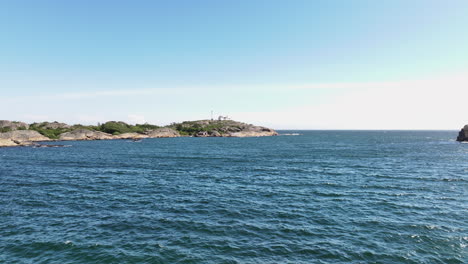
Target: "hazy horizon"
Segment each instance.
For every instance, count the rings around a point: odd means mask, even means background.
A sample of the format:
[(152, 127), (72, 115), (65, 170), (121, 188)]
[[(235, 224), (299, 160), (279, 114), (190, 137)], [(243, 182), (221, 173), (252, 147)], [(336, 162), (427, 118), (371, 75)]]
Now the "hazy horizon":
[(251, 1), (223, 2), (208, 0), (198, 2), (184, 1), (163, 2), (155, 1), (91, 1), (69, 2), (47, 0), (43, 1), (4, 1), (0, 3), (0, 85), (1, 94), (0, 119), (24, 121), (29, 123), (43, 121), (90, 124), (112, 120), (134, 123), (150, 123), (161, 125), (188, 120), (209, 119), (213, 110), (215, 118), (219, 115), (228, 116), (235, 120), (278, 129), (329, 130), (458, 130), (468, 123), (468, 118), (463, 116), (466, 103), (464, 96), (468, 87), (468, 2), (461, 0), (449, 1), (340, 1)]

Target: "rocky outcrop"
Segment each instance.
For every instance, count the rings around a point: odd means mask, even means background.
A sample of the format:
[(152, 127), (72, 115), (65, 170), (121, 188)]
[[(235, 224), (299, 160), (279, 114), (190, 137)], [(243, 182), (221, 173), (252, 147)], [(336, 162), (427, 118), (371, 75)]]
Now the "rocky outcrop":
[(0, 133), (0, 138), (3, 139), (8, 139), (17, 142), (31, 142), (44, 141), (48, 141), (52, 140), (48, 138), (39, 133), (39, 132), (31, 130), (15, 130), (17, 131), (13, 131), (2, 133)]
[(198, 137), (208, 137), (210, 136), (208, 132), (206, 131), (200, 131), (198, 132), (193, 136)]
[(4, 130), (3, 131), (7, 130), (11, 131), (20, 130), (24, 130), (29, 129), (29, 125), (23, 122), (12, 121), (4, 120), (0, 120), (0, 130)]
[(39, 148), (50, 147), (65, 147), (65, 145), (45, 144), (41, 144), (36, 142), (28, 141), (17, 141), (9, 139), (0, 139), (0, 147), (16, 147), (23, 146)]
[(74, 140), (104, 140), (111, 139), (115, 138), (111, 135), (103, 132), (98, 131), (94, 131), (86, 129), (78, 129), (73, 131), (64, 133), (60, 135), (59, 140), (65, 140), (63, 141)]
[(272, 136), (279, 135), (275, 130), (268, 128), (244, 123), (231, 120), (200, 120), (198, 121), (188, 121), (177, 124), (173, 124), (171, 127), (175, 128), (182, 133), (197, 137), (251, 137)]
[[(25, 123), (12, 121), (0, 120), (0, 147), (14, 146), (53, 147), (61, 145), (42, 145), (34, 142), (57, 140), (69, 141), (78, 140), (100, 140), (123, 139), (131, 139), (136, 140), (146, 138), (164, 138), (185, 136), (206, 137), (249, 137), (272, 136), (278, 135), (278, 133), (272, 129), (268, 128), (225, 119), (218, 120), (210, 120), (188, 121), (164, 127), (148, 124), (130, 125), (123, 122), (112, 121), (96, 126), (89, 126), (77, 125), (71, 126), (64, 123), (54, 122), (48, 122), (36, 123), (29, 125)], [(460, 140), (466, 140), (468, 137), (468, 127), (466, 126), (460, 135)]]
[(220, 133), (217, 131), (211, 131), (209, 134), (210, 137), (222, 137), (221, 133)]
[(461, 129), (457, 138), (457, 141), (468, 141), (468, 125), (465, 125), (463, 129)]
[(7, 132), (3, 133), (0, 133), (0, 147), (22, 146), (26, 146), (39, 145), (39, 144), (33, 142), (49, 141), (52, 140), (42, 135), (36, 131), (28, 130), (16, 130), (14, 131)]
[(10, 139), (6, 139), (0, 138), (0, 147), (7, 147), (18, 146), (19, 144)]
[[(217, 131), (201, 131), (192, 136), (197, 137), (223, 137), (223, 136), (221, 133)], [(225, 136), (229, 136), (227, 135), (223, 135)]]
[(271, 136), (275, 136), (279, 134), (274, 130), (269, 128), (257, 126), (251, 126), (241, 131), (227, 134), (231, 137), (256, 137)]
[(67, 129), (71, 128), (71, 126), (67, 124), (63, 123), (60, 123), (56, 121), (52, 122), (48, 122), (36, 123), (32, 125), (34, 126), (43, 129)]
[(171, 128), (160, 128), (152, 130), (151, 130), (145, 133), (150, 138), (163, 138), (180, 137), (180, 133), (177, 131)]
[(125, 133), (118, 135), (114, 135), (113, 138), (116, 139), (139, 139), (148, 138), (148, 136), (143, 134), (135, 133)]

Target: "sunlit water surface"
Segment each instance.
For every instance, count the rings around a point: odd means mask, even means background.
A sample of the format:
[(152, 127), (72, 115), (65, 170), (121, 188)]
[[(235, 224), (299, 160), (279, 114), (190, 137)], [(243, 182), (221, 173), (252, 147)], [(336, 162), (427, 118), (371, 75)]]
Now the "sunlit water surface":
[(0, 263), (348, 263), (468, 263), (468, 144), (455, 143), (456, 131), (280, 131), (289, 135), (259, 138), (193, 138), (147, 139), (140, 142), (118, 141), (64, 142), (72, 146), (63, 148), (0, 148)]

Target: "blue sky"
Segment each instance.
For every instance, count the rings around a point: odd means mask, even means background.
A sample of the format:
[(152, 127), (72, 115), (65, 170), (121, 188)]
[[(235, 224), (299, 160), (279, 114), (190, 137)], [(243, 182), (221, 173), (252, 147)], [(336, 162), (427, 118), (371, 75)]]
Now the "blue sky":
[[(450, 113), (463, 111), (461, 97), (452, 94), (463, 94), (468, 85), (468, 29), (468, 0), (357, 1), (305, 1), (100, 1), (0, 1), (0, 90), (4, 103), (0, 104), (0, 119), (14, 119), (32, 122), (44, 119), (68, 122), (94, 123), (112, 120), (166, 124), (172, 121), (208, 118), (211, 110), (218, 114), (228, 115), (235, 119), (281, 128), (328, 129), (456, 129), (468, 122), (464, 117), (449, 117)], [(420, 118), (430, 114), (432, 118)]]

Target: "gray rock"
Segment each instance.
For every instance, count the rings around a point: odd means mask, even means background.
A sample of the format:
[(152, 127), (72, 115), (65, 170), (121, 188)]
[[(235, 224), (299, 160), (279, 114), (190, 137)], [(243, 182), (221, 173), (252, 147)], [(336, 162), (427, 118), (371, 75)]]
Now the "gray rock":
[(465, 125), (463, 129), (461, 129), (457, 138), (457, 141), (468, 141), (468, 125)]
[(13, 147), (17, 146), (30, 147), (40, 148), (49, 147), (65, 147), (65, 145), (58, 145), (46, 144), (42, 144), (30, 141), (20, 141), (8, 139), (0, 139), (0, 147)]
[(209, 136), (212, 137), (222, 137), (221, 133), (220, 133), (217, 131), (213, 131), (209, 133)]
[(125, 133), (118, 135), (116, 135), (112, 136), (116, 139), (139, 139), (148, 138), (148, 135), (141, 134), (137, 133)]
[(4, 139), (8, 139), (12, 140), (16, 142), (29, 142), (44, 141), (48, 141), (52, 140), (48, 138), (39, 133), (39, 132), (31, 130), (15, 130), (17, 131), (13, 131), (2, 133), (0, 133), (0, 138)]
[(115, 138), (111, 135), (103, 132), (98, 131), (94, 131), (86, 129), (77, 129), (75, 130), (70, 132), (62, 133), (59, 138), (61, 140), (104, 140), (113, 139)]
[(208, 137), (210, 136), (208, 132), (206, 131), (201, 131), (197, 133), (193, 136), (198, 137)]
[(56, 121), (52, 122), (44, 122), (36, 124), (36, 126), (41, 128), (44, 129), (67, 129), (71, 127), (70, 125), (64, 123), (60, 123)]
[(23, 122), (12, 121), (4, 120), (0, 120), (0, 129), (9, 129), (12, 131), (20, 129), (29, 129), (29, 125)]
[(0, 138), (0, 147), (7, 147), (18, 146), (18, 144), (17, 143), (10, 139), (6, 139)]
[(229, 133), (230, 138), (231, 137), (256, 137), (271, 136), (275, 136), (279, 134), (274, 130), (269, 128), (258, 126), (249, 125), (249, 126), (244, 127), (241, 131), (237, 132), (233, 132)]
[(191, 135), (198, 137), (216, 137), (220, 136), (227, 137), (249, 137), (270, 136), (274, 136), (279, 134), (272, 129), (268, 128), (244, 123), (232, 120), (200, 120), (196, 121), (187, 121), (180, 123), (172, 124), (171, 126), (181, 131), (200, 131)]
[(163, 138), (176, 137), (180, 137), (180, 133), (177, 131), (173, 129), (169, 128), (160, 128), (152, 130), (151, 130), (145, 133), (150, 138)]

